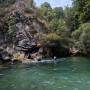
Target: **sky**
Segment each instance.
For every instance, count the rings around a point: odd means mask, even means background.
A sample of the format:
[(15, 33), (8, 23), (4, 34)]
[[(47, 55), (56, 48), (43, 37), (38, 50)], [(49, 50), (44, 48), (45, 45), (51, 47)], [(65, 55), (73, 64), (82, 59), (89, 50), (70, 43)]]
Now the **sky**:
[(70, 0), (34, 0), (36, 4), (36, 6), (40, 6), (41, 4), (45, 2), (49, 2), (52, 7), (63, 7), (64, 8), (66, 6), (70, 6), (68, 7), (72, 6), (72, 1)]

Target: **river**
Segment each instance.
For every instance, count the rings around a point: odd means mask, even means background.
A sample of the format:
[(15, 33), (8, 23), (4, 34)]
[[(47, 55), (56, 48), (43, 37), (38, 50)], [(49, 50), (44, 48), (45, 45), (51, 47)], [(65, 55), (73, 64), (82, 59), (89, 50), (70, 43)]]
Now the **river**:
[(28, 65), (17, 64), (15, 65), (6, 65), (0, 66), (0, 90), (90, 90), (90, 58), (78, 57), (71, 57), (67, 58), (62, 58), (59, 63), (44, 65), (38, 65), (38, 64), (34, 66)]

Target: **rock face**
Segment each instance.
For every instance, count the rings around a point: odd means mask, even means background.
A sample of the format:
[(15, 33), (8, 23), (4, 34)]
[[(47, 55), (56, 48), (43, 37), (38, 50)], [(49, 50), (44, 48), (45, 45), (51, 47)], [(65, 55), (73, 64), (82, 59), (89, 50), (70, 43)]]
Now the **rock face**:
[(87, 54), (88, 54), (89, 57), (90, 55), (90, 41), (87, 41), (85, 44)]
[(0, 60), (4, 62), (10, 61), (12, 58), (12, 54), (8, 53), (11, 51), (8, 52), (6, 49), (0, 48)]
[[(1, 31), (0, 34), (0, 42), (2, 49), (3, 47), (2, 53), (0, 50), (0, 58), (9, 60), (10, 59), (18, 52), (21, 52), (28, 51), (28, 47), (30, 49), (33, 44), (36, 45), (37, 45), (38, 40), (36, 36), (37, 33), (46, 33), (47, 31), (47, 29), (44, 23), (41, 22), (40, 19), (35, 16), (35, 14), (31, 14), (31, 13), (27, 15), (27, 13), (25, 11), (26, 9), (24, 0), (16, 0), (15, 4), (13, 4), (13, 5), (9, 10), (9, 11), (5, 17), (8, 17), (8, 19), (10, 22), (9, 26), (10, 25), (9, 27), (8, 25), (8, 29), (7, 33), (9, 30), (10, 34), (10, 35), (5, 36), (7, 37), (2, 37), (5, 35), (2, 35)], [(4, 53), (3, 53), (4, 51), (11, 55), (10, 57)], [(6, 45), (5, 46), (5, 47), (2, 46)], [(11, 23), (12, 22), (14, 23)], [(22, 49), (24, 50), (21, 50)]]

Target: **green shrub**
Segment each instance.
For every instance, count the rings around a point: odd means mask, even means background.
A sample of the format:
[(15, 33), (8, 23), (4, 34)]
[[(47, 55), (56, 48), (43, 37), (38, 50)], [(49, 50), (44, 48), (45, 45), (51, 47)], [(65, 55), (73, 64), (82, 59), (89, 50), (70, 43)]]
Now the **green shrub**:
[(60, 36), (55, 33), (51, 33), (47, 35), (47, 40), (54, 41), (60, 40)]
[[(84, 23), (86, 24), (82, 24), (79, 28), (79, 29), (73, 32), (72, 35), (73, 39), (75, 40), (74, 44), (78, 46), (77, 47), (81, 50), (81, 48), (83, 52), (86, 53), (90, 53), (90, 23)], [(78, 44), (77, 45), (77, 43), (78, 43)]]
[[(90, 23), (84, 23), (86, 24), (82, 24), (79, 28), (80, 29), (78, 29), (74, 32), (72, 33), (72, 37), (77, 40), (81, 40), (82, 38), (85, 39), (83, 38), (88, 37), (90, 36)], [(89, 38), (87, 38), (87, 39), (88, 39)]]

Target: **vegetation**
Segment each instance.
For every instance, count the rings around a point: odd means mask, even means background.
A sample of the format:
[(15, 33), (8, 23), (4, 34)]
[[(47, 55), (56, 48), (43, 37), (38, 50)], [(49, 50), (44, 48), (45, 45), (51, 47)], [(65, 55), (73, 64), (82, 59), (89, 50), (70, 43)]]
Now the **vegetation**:
[[(34, 17), (36, 20), (37, 22), (38, 18), (41, 23), (42, 21), (41, 26), (44, 25), (48, 26), (47, 30), (49, 31), (43, 35), (40, 35), (43, 37), (39, 37), (44, 40), (45, 40), (45, 44), (49, 42), (52, 44), (52, 42), (53, 42), (55, 46), (49, 46), (50, 52), (51, 50), (53, 54), (51, 56), (55, 55), (60, 56), (67, 56), (70, 54), (69, 50), (71, 48), (73, 50), (72, 48), (78, 49), (79, 53), (82, 54), (86, 55), (90, 55), (90, 0), (72, 0), (73, 2), (73, 3), (72, 7), (66, 7), (63, 9), (62, 7), (58, 7), (52, 8), (50, 4), (48, 2), (44, 2), (40, 7), (36, 9), (36, 8), (35, 4), (33, 0), (24, 0), (25, 9), (24, 12), (25, 16), (28, 12), (28, 15)], [(13, 4), (18, 0), (0, 0), (0, 33), (4, 39), (6, 41), (9, 43), (13, 43), (17, 42), (16, 37), (16, 33), (17, 29), (16, 26), (17, 22), (22, 22), (25, 26), (26, 22), (26, 18), (22, 14), (21, 17), (17, 16), (14, 16), (10, 15), (10, 13), (13, 9), (12, 10)], [(57, 53), (53, 53), (53, 52), (53, 50), (57, 52)], [(32, 27), (34, 31), (34, 29), (36, 28)], [(28, 25), (30, 24), (29, 22)], [(27, 32), (26, 34), (28, 35)], [(34, 21), (35, 23), (35, 20)]]
[(80, 24), (82, 25), (78, 28), (80, 29), (75, 30), (72, 34), (73, 39), (76, 41), (75, 45), (77, 46), (75, 47), (79, 47), (78, 48), (81, 52), (85, 54), (89, 54), (90, 52), (90, 23), (86, 23), (84, 24)]
[[(65, 43), (67, 47), (74, 47), (79, 50), (80, 53), (84, 53), (86, 55), (90, 54), (90, 35), (89, 37), (90, 33), (90, 22), (89, 24), (90, 20), (90, 0), (73, 0), (73, 6), (71, 7), (67, 7), (64, 9), (61, 7), (52, 8), (49, 3), (46, 3), (46, 2), (41, 5), (40, 9), (40, 13), (43, 17), (49, 24), (49, 28), (51, 32), (55, 33), (55, 37), (54, 35), (55, 38), (57, 33), (57, 36), (60, 36), (60, 40), (58, 37), (59, 41), (61, 41), (61, 39), (66, 41), (68, 44)], [(50, 37), (53, 39), (51, 35), (53, 34), (50, 34)], [(62, 41), (61, 44), (63, 44)]]

